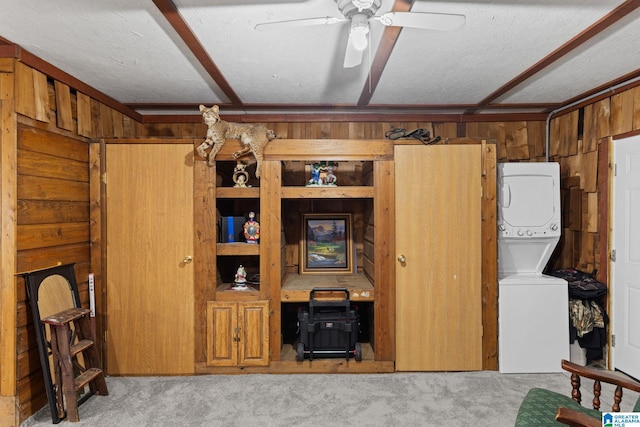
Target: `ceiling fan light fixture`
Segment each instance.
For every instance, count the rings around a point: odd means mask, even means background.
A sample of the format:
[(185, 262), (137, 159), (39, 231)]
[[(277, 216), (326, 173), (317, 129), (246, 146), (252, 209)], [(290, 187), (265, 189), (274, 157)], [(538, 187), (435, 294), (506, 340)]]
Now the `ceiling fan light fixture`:
[(352, 41), (354, 48), (360, 51), (364, 51), (367, 48), (368, 42), (367, 34), (369, 33), (368, 17), (362, 14), (357, 14), (352, 17), (351, 26), (351, 32), (350, 37)]
[(374, 0), (352, 0), (352, 4), (360, 11), (371, 8), (374, 2)]

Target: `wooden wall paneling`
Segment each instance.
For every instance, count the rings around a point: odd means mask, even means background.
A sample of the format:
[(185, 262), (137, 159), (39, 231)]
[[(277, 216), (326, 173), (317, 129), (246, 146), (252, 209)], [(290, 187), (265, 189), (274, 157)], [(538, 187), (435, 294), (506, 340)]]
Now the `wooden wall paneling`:
[(560, 151), (561, 138), (561, 122), (560, 118), (556, 118), (551, 120), (550, 126), (549, 151), (549, 159), (553, 158), (559, 155)]
[(19, 380), (17, 384), (17, 399), (19, 403), (18, 412), (19, 420), (23, 420), (43, 407), (47, 405), (47, 399), (43, 381), (38, 382), (38, 379), (42, 376), (41, 372), (35, 372), (30, 375)]
[(581, 179), (581, 186), (586, 192), (593, 193), (597, 191), (598, 158), (598, 151), (589, 151), (581, 155), (580, 173)]
[(598, 194), (594, 192), (586, 193), (587, 198), (587, 220), (584, 228), (590, 233), (594, 233), (598, 232), (598, 223), (599, 219), (598, 204)]
[(67, 223), (65, 224), (49, 224), (27, 225), (19, 225), (17, 229), (17, 250), (24, 250), (45, 247), (51, 247), (79, 243), (89, 241), (89, 230), (88, 223)]
[(577, 260), (575, 264), (576, 268), (581, 269), (579, 270), (590, 272), (594, 270), (595, 266), (594, 262), (595, 256), (594, 248), (595, 234), (584, 230), (579, 233), (580, 243), (580, 249)]
[(101, 137), (114, 137), (114, 122), (113, 118), (112, 109), (108, 106), (102, 103), (100, 103), (99, 119), (101, 124)]
[(35, 93), (33, 69), (17, 61), (15, 68), (15, 80), (16, 88), (15, 109), (16, 113), (35, 119), (36, 117)]
[(366, 138), (365, 133), (365, 123), (357, 122), (349, 122), (348, 125), (348, 130), (349, 138), (356, 139), (364, 139)]
[(106, 223), (105, 213), (103, 209), (105, 194), (105, 184), (103, 178), (105, 171), (104, 152), (104, 141), (89, 143), (89, 201), (90, 255), (90, 270), (80, 277), (88, 277), (89, 273), (94, 273), (95, 309), (96, 346), (104, 369), (106, 365), (105, 360), (104, 337), (102, 333), (106, 326), (106, 293), (104, 272), (106, 263), (105, 227), (102, 225)]
[(394, 361), (396, 352), (395, 346), (396, 336), (395, 310), (396, 306), (395, 289), (396, 266), (395, 241), (395, 165), (393, 159), (374, 162), (374, 200), (373, 215), (375, 224), (374, 231), (375, 250), (378, 256), (374, 265), (375, 291), (374, 311), (375, 361)]
[(49, 154), (57, 157), (87, 163), (89, 155), (86, 142), (75, 138), (71, 138), (61, 134), (31, 127), (19, 123), (18, 128), (18, 148), (45, 154)]
[(496, 190), (497, 186), (496, 178), (497, 156), (495, 144), (482, 141), (482, 177), (481, 181), (482, 187), (482, 205), (481, 209), (482, 215), (481, 229), (482, 237), (482, 262), (481, 266), (482, 284), (482, 305), (483, 338), (482, 350), (483, 370), (498, 370), (498, 295), (497, 246)]
[(610, 119), (611, 115), (610, 98), (606, 98), (599, 101), (594, 104), (595, 113), (596, 121), (596, 138), (600, 139), (611, 135)]
[(65, 129), (70, 131), (74, 131), (74, 126), (72, 108), (70, 87), (67, 85), (56, 80), (55, 82), (54, 80), (56, 108), (56, 121), (59, 128)]
[(331, 125), (331, 130), (328, 138), (345, 139), (357, 139), (350, 135), (350, 122), (333, 122)]
[(569, 189), (569, 203), (568, 222), (566, 225), (570, 230), (575, 231), (580, 231), (582, 223), (582, 192), (578, 186), (574, 186)]
[(633, 103), (634, 107), (633, 120), (633, 129), (636, 130), (640, 129), (640, 86), (636, 86), (636, 87), (632, 89), (634, 93), (634, 99)]
[(610, 177), (610, 155), (609, 150), (611, 145), (609, 137), (599, 140), (598, 147), (598, 175), (597, 180), (598, 184), (598, 202), (599, 222), (598, 259), (596, 263), (598, 270), (597, 279), (604, 283), (608, 283), (609, 238), (610, 234), (609, 215), (610, 203), (609, 205)]
[(101, 103), (92, 98), (90, 99), (91, 103), (91, 134), (93, 138), (99, 138), (105, 135), (102, 130), (102, 121), (100, 117), (101, 111)]
[[(195, 334), (194, 359), (197, 366), (206, 364), (207, 357), (206, 352), (206, 323), (205, 315), (207, 311), (207, 301), (214, 300), (216, 283), (216, 251), (210, 249), (215, 247), (217, 239), (216, 216), (216, 166), (209, 167), (206, 161), (198, 159), (194, 163), (194, 273), (195, 277), (194, 286), (194, 298), (195, 302), (194, 313)], [(194, 143), (194, 157), (195, 155), (195, 146), (199, 145), (201, 141), (197, 139)]]
[(37, 120), (48, 123), (50, 122), (49, 89), (46, 75), (34, 69), (33, 72), (35, 112), (35, 117), (31, 117)]
[(448, 138), (457, 138), (457, 123), (433, 123), (433, 132), (432, 136), (434, 137), (439, 136), (443, 139)]
[(86, 163), (26, 150), (19, 150), (19, 161), (18, 166), (22, 174), (44, 177), (49, 177), (70, 180), (88, 182), (88, 177), (89, 173)]
[[(125, 136), (124, 131), (123, 117), (124, 117), (122, 113), (114, 109), (111, 109), (112, 118), (113, 134), (114, 137), (121, 137)], [(187, 135), (184, 133), (177, 134), (181, 136), (185, 136)]]
[(595, 151), (597, 148), (597, 123), (595, 111), (594, 104), (590, 104), (584, 107), (583, 132), (583, 152), (587, 153), (588, 152)]
[(90, 263), (90, 247), (89, 243), (80, 243), (56, 248), (55, 255), (52, 255), (50, 248), (42, 248), (20, 251), (17, 255), (17, 267), (16, 271), (26, 271), (50, 267), (52, 264), (52, 258), (55, 259), (54, 263), (59, 262), (63, 264), (70, 263)]
[(576, 110), (559, 117), (560, 137), (558, 155), (565, 157), (577, 154), (578, 150), (578, 110)]
[(539, 159), (545, 157), (546, 129), (546, 123), (543, 121), (530, 121), (526, 123), (527, 140), (529, 147), (529, 153), (532, 159)]
[(77, 201), (86, 201), (87, 197), (89, 184), (86, 182), (72, 182), (65, 180), (42, 177), (30, 176), (18, 176), (18, 198), (23, 199), (56, 200)]
[[(0, 232), (0, 325), (0, 367), (0, 425), (18, 425), (20, 420), (16, 411), (17, 407), (16, 390), (16, 348), (17, 344), (16, 329), (16, 306), (17, 302), (15, 273), (19, 267), (17, 263), (15, 249), (17, 199), (16, 194), (17, 154), (17, 121), (15, 111), (16, 76), (10, 72), (1, 72), (0, 77), (0, 199), (1, 203)], [(2, 69), (9, 71), (13, 65), (18, 66), (18, 62), (1, 60)]]
[(632, 131), (633, 130), (634, 108), (634, 93), (631, 89), (626, 91), (616, 94), (611, 97), (611, 134), (616, 135)]
[(507, 157), (511, 160), (525, 160), (530, 158), (527, 128), (526, 122), (507, 122), (505, 125), (505, 144), (507, 152)]
[(77, 131), (78, 135), (86, 137), (93, 137), (94, 135), (92, 132), (92, 115), (91, 98), (87, 95), (77, 91)]

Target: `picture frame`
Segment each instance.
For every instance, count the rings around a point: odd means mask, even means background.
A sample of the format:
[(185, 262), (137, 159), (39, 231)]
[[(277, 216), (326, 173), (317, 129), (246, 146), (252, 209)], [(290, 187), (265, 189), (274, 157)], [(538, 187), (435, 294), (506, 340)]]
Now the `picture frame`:
[(302, 215), (302, 226), (300, 242), (300, 255), (299, 270), (300, 274), (324, 274), (328, 275), (343, 274), (354, 274), (355, 270), (353, 252), (353, 242), (352, 217), (351, 213), (329, 214), (307, 213)]

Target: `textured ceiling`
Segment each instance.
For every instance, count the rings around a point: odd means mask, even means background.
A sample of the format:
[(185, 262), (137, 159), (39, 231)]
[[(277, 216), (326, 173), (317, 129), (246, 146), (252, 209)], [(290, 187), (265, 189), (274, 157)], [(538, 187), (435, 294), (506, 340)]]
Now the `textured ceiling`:
[(604, 88), (640, 76), (640, 1), (600, 0), (551, 0), (419, 1), (383, 0), (378, 15), (390, 10), (465, 14), (466, 24), (453, 32), (406, 28), (399, 30), (371, 21), (370, 43), (361, 66), (350, 68), (342, 67), (349, 28), (348, 23), (259, 32), (253, 28), (258, 23), (316, 17), (341, 17), (334, 0), (247, 1), (185, 0), (4, 0), (0, 20), (0, 38), (41, 59), (143, 115), (171, 114), (198, 115), (197, 104), (220, 104), (224, 114), (239, 114), (408, 114), (545, 113)]

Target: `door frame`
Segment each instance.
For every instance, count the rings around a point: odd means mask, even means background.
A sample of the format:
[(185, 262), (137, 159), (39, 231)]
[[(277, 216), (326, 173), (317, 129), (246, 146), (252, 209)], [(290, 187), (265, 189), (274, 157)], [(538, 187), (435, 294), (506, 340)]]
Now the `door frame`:
[(617, 143), (632, 138), (638, 138), (638, 143), (640, 146), (640, 131), (636, 131), (614, 137), (609, 140), (608, 154), (609, 174), (609, 183), (607, 196), (609, 205), (606, 231), (608, 232), (608, 246), (606, 251), (608, 270), (607, 278), (609, 286), (607, 310), (609, 316), (608, 349), (608, 361), (607, 365), (609, 369), (616, 369), (616, 352), (615, 348), (612, 344), (615, 336), (618, 335), (615, 309), (615, 285), (616, 263), (613, 259), (613, 250), (615, 250), (616, 223), (615, 219), (616, 213), (615, 201), (616, 187), (616, 153)]

